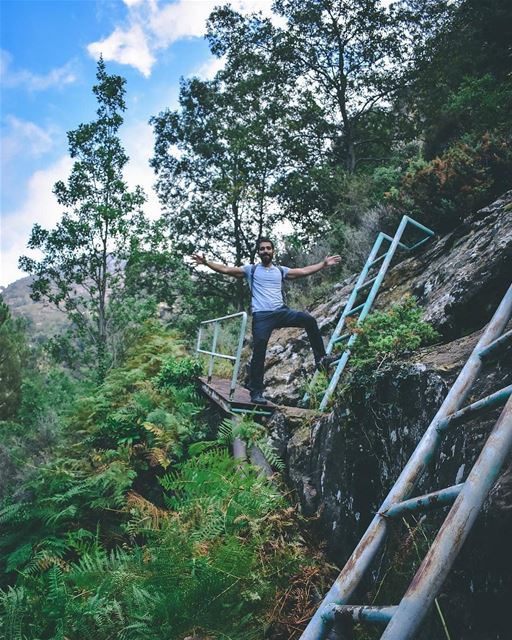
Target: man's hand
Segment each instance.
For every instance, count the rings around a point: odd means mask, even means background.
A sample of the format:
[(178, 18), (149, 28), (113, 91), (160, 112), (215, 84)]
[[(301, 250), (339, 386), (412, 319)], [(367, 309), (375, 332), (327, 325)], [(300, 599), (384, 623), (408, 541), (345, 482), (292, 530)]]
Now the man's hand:
[(207, 261), (206, 257), (204, 253), (203, 254), (195, 253), (197, 254), (192, 254), (191, 258), (199, 265), (206, 265)]
[(329, 256), (325, 257), (323, 261), (323, 265), (324, 267), (328, 267), (333, 266), (340, 263), (341, 259), (341, 256), (337, 255), (333, 255), (335, 256)]

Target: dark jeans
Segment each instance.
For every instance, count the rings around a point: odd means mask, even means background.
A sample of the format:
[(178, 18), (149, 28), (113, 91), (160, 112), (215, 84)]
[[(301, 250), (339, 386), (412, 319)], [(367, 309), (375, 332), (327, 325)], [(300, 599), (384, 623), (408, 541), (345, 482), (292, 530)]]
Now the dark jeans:
[(274, 329), (288, 327), (300, 327), (306, 330), (314, 354), (315, 362), (319, 361), (326, 353), (321, 335), (315, 318), (310, 313), (294, 310), (284, 306), (274, 311), (260, 311), (253, 314), (252, 328), (253, 344), (253, 353), (251, 363), (251, 372), (250, 389), (252, 393), (263, 391), (263, 384), (264, 364), (267, 346), (271, 334)]

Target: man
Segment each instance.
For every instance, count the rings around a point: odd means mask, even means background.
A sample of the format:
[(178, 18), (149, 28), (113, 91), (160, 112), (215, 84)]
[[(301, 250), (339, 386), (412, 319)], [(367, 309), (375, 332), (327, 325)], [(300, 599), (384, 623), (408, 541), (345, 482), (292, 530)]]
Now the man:
[(286, 306), (283, 299), (282, 286), (284, 279), (295, 279), (312, 275), (324, 268), (338, 264), (341, 259), (338, 255), (325, 257), (321, 262), (301, 268), (278, 267), (273, 265), (274, 245), (270, 238), (262, 237), (257, 242), (257, 250), (261, 262), (256, 265), (245, 265), (238, 268), (208, 261), (204, 255), (194, 253), (192, 257), (198, 264), (202, 264), (219, 273), (239, 278), (246, 277), (251, 290), (251, 307), (253, 315), (252, 329), (253, 339), (253, 351), (250, 372), (251, 377), (250, 388), (252, 403), (266, 405), (267, 401), (263, 395), (263, 385), (264, 364), (267, 346), (272, 331), (277, 328), (290, 327), (300, 327), (306, 330), (313, 352), (317, 368), (325, 371), (337, 357), (326, 355), (324, 344), (315, 318), (306, 312), (293, 310)]

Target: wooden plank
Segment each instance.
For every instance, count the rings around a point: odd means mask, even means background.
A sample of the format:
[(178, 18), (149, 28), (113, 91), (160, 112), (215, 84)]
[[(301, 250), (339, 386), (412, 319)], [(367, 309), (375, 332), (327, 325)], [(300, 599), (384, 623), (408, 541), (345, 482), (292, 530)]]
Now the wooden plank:
[(230, 385), (232, 381), (215, 376), (208, 382), (208, 378), (204, 376), (199, 378), (203, 392), (226, 412), (231, 414), (231, 408), (246, 409), (250, 411), (255, 409), (271, 411), (272, 412), (278, 410), (286, 414), (290, 417), (297, 418), (302, 417), (306, 418), (319, 417), (321, 414), (317, 411), (295, 407), (281, 406), (268, 401), (268, 405), (258, 405), (251, 402), (249, 389), (236, 385), (232, 400), (229, 399)]
[(255, 407), (263, 409), (275, 410), (278, 406), (269, 401), (267, 405), (260, 405), (254, 404), (251, 400), (249, 390), (243, 387), (236, 386), (233, 396), (230, 401), (229, 396), (231, 380), (223, 379), (212, 375), (212, 379), (208, 382), (207, 377), (200, 377), (199, 379), (206, 394), (216, 401), (216, 397), (220, 400), (219, 404), (224, 408), (226, 404), (239, 408), (247, 408), (251, 409)]

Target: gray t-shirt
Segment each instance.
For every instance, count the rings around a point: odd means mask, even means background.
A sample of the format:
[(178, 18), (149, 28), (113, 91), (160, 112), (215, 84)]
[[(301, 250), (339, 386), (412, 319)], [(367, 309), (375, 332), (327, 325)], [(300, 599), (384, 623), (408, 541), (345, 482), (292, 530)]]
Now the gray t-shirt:
[(287, 277), (289, 267), (283, 267), (279, 268), (273, 265), (269, 268), (265, 267), (261, 264), (257, 264), (254, 274), (252, 286), (250, 281), (253, 265), (243, 265), (245, 276), (252, 291), (252, 303), (251, 308), (253, 313), (261, 311), (273, 311), (284, 305), (282, 290), (282, 279)]

